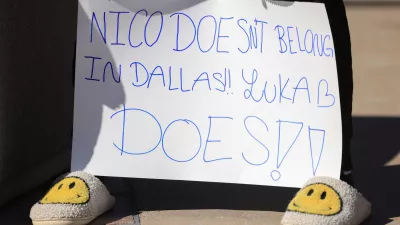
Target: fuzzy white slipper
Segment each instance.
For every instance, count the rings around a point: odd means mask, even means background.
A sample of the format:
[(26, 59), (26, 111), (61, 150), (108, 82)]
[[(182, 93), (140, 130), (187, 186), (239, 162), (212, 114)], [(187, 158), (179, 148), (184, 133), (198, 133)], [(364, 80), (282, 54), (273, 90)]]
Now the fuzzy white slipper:
[(371, 204), (355, 189), (343, 181), (328, 177), (314, 177), (309, 180), (290, 202), (281, 222), (282, 225), (358, 225), (368, 218), (371, 212)]
[(111, 196), (106, 187), (102, 184), (100, 180), (94, 176), (84, 172), (78, 171), (69, 174), (53, 185), (53, 186), (42, 199), (31, 208), (30, 217), (32, 219), (33, 225), (82, 225), (90, 223), (94, 219), (112, 208), (115, 202), (115, 198)]

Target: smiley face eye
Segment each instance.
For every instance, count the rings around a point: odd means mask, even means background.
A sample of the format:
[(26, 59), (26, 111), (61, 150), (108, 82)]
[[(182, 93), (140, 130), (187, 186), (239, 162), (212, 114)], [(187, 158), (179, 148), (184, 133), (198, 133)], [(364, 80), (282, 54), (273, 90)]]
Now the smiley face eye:
[(69, 189), (70, 189), (74, 188), (75, 184), (75, 182), (73, 182), (69, 184)]
[(311, 196), (313, 194), (314, 190), (312, 189), (308, 191), (310, 192), (307, 193), (307, 196)]
[(63, 185), (64, 184), (60, 184), (58, 188), (59, 191), (62, 187)]
[(324, 200), (325, 199), (327, 194), (325, 190), (321, 195), (320, 199), (321, 197), (321, 200)]

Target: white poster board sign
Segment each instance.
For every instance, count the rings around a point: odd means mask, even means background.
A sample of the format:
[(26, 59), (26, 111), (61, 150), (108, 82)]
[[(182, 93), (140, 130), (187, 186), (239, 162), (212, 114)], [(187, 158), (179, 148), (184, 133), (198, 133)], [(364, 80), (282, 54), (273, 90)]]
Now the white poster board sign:
[(260, 0), (152, 0), (80, 0), (77, 39), (73, 149), (72, 170), (84, 170), (95, 175), (122, 177), (231, 183), (292, 187), (299, 187), (312, 176), (326, 176), (339, 177), (341, 162), (341, 123), (337, 73), (333, 42), (325, 6), (317, 3), (296, 3), (289, 7), (270, 5), (266, 9)]

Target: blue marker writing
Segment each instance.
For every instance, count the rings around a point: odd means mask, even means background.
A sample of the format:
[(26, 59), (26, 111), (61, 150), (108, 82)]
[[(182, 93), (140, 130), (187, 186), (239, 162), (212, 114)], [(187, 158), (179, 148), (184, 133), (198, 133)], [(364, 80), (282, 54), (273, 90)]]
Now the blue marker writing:
[(249, 116), (244, 119), (244, 125), (246, 130), (251, 137), (262, 146), (267, 155), (265, 160), (261, 162), (258, 163), (254, 162), (250, 162), (245, 156), (243, 152), (242, 153), (242, 157), (244, 160), (246, 162), (251, 165), (256, 166), (260, 166), (264, 164), (268, 161), (270, 153), (268, 147), (263, 143), (256, 137), (254, 135), (250, 130), (248, 126), (248, 120), (251, 119), (256, 120), (260, 123), (265, 127), (267, 132), (269, 132), (267, 124), (261, 119), (259, 117), (253, 116)]
[(103, 30), (100, 26), (97, 18), (95, 12), (93, 12), (92, 15), (91, 23), (90, 40), (91, 44), (93, 41), (93, 23), (96, 22), (97, 27), (100, 34), (105, 44), (107, 43), (107, 41), (106, 36), (107, 38), (106, 31), (106, 14), (107, 13), (103, 12)]
[(85, 58), (87, 58), (92, 59), (91, 70), (90, 77), (88, 78), (89, 77), (85, 77), (86, 80), (95, 81), (100, 81), (99, 79), (93, 78), (94, 74), (95, 62), (95, 60), (99, 60), (102, 58), (98, 57), (90, 56), (85, 56)]
[(119, 37), (120, 21), (120, 15), (123, 14), (130, 13), (126, 11), (117, 12), (113, 11), (110, 11), (111, 14), (117, 14), (117, 18), (116, 31), (116, 37), (115, 42), (111, 43), (111, 45), (123, 45), (121, 46), (125, 45), (124, 43), (120, 43), (119, 41)]
[[(167, 157), (173, 161), (178, 162), (188, 162), (194, 159), (199, 153), (201, 149), (202, 145), (202, 140), (200, 131), (198, 127), (195, 123), (190, 120), (184, 119), (177, 119), (170, 123), (166, 128), (163, 135), (162, 142), (162, 148), (164, 153)], [(193, 126), (195, 129), (199, 138), (199, 146), (194, 155), (190, 158), (185, 160), (186, 159), (178, 159), (174, 158), (169, 154), (168, 153), (165, 146), (166, 146), (166, 140), (165, 135), (166, 137), (167, 132), (172, 125), (176, 124), (177, 123), (183, 123), (189, 126)]]
[[(121, 144), (119, 147), (117, 144), (113, 143), (114, 147), (121, 152), (121, 155), (125, 154), (134, 155), (142, 155), (147, 154), (153, 151), (158, 147), (161, 142), (162, 136), (162, 129), (161, 125), (154, 115), (144, 110), (135, 108), (126, 108), (123, 104), (123, 109), (119, 111), (118, 111), (111, 115), (110, 119), (112, 119), (116, 116), (122, 113), (122, 123), (121, 140)], [(159, 132), (159, 137), (160, 137), (156, 144), (148, 150), (144, 152), (130, 152), (126, 149), (125, 142), (125, 132), (127, 124), (126, 125), (127, 116), (127, 112), (135, 112), (140, 113), (149, 117), (152, 119), (156, 127)], [(158, 135), (155, 132), (154, 135)]]
[(233, 158), (231, 157), (227, 157), (211, 159), (207, 159), (207, 152), (208, 144), (211, 143), (219, 143), (222, 141), (220, 140), (214, 140), (210, 139), (212, 128), (212, 121), (217, 119), (219, 120), (226, 119), (233, 120), (233, 118), (229, 117), (216, 117), (210, 116), (209, 119), (209, 128), (207, 137), (205, 145), (203, 158), (204, 162), (208, 162), (206, 163), (212, 162), (224, 160), (229, 160)]
[(216, 43), (216, 51), (219, 53), (229, 53), (229, 51), (227, 50), (220, 50), (220, 39), (224, 38), (228, 39), (231, 37), (226, 35), (224, 36), (222, 36), (221, 33), (222, 21), (229, 20), (233, 19), (233, 17), (229, 17), (225, 18), (226, 17), (221, 17), (219, 21), (218, 29), (218, 33)]

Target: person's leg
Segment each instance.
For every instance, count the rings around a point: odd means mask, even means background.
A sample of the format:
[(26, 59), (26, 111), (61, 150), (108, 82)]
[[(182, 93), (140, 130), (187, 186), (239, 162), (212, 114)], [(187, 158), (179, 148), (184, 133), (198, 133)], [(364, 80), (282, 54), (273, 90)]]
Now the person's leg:
[(351, 41), (349, 27), (345, 8), (343, 0), (337, 0), (333, 1), (327, 0), (325, 2), (332, 32), (333, 39), (335, 47), (339, 87), (341, 107), (343, 144), (342, 151), (342, 168), (341, 179), (351, 184), (352, 184), (351, 172), (353, 168), (351, 158), (350, 146), (353, 134), (352, 115), (353, 91), (353, 73), (352, 64)]

